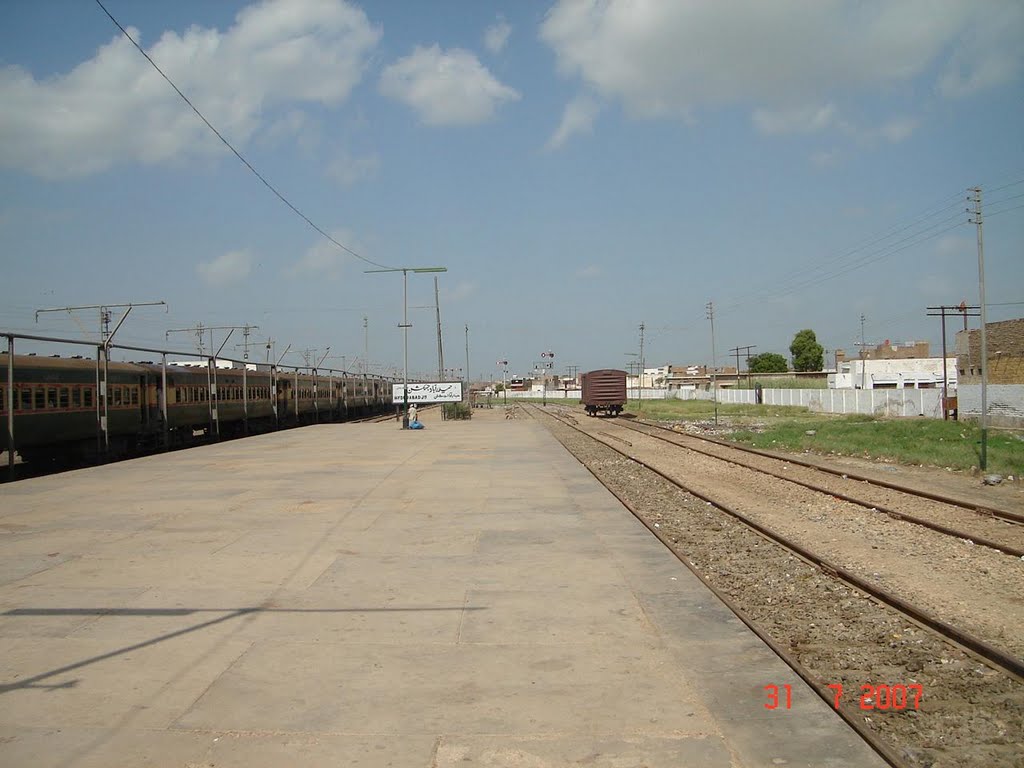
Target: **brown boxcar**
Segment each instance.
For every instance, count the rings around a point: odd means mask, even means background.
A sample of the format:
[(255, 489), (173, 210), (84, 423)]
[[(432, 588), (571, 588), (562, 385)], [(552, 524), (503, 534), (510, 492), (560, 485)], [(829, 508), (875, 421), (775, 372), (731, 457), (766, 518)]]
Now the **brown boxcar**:
[(599, 369), (582, 374), (582, 403), (589, 416), (596, 416), (599, 411), (614, 416), (622, 411), (626, 403), (626, 372), (622, 370), (610, 369)]

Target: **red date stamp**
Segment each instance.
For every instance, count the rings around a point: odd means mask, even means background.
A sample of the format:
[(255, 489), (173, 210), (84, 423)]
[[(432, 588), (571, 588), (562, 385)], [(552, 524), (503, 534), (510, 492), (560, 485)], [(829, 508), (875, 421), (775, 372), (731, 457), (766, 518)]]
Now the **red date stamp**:
[[(867, 711), (900, 711), (908, 709), (919, 710), (924, 693), (922, 684), (915, 683), (910, 684), (865, 684), (860, 686), (859, 695), (859, 709)], [(789, 710), (792, 706), (792, 688), (790, 684), (777, 685), (772, 684), (763, 686), (766, 695), (765, 708), (771, 710), (782, 708)], [(834, 708), (838, 710), (845, 690), (840, 682), (827, 685), (831, 689)]]

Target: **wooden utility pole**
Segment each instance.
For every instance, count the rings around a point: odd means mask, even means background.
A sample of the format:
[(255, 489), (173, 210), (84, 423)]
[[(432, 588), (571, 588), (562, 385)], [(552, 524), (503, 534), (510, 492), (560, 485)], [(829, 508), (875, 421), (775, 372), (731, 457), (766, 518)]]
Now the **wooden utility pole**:
[(748, 362), (748, 385), (749, 387), (750, 376), (749, 363), (750, 355), (750, 351), (758, 345), (745, 345), (743, 346), (738, 346), (729, 350), (730, 352), (735, 353), (736, 359), (736, 374), (737, 386), (739, 382), (740, 370), (740, 352), (744, 351), (746, 356), (745, 358)]
[(948, 312), (963, 314), (966, 327), (966, 317), (980, 315), (968, 314), (969, 310), (977, 310), (979, 307), (969, 307), (963, 301), (960, 305), (950, 306), (944, 305), (937, 307), (928, 307), (928, 316), (941, 316), (942, 330), (943, 380), (943, 420), (948, 420), (950, 410), (957, 410), (956, 399), (950, 400), (948, 392), (947, 349), (945, 320)]

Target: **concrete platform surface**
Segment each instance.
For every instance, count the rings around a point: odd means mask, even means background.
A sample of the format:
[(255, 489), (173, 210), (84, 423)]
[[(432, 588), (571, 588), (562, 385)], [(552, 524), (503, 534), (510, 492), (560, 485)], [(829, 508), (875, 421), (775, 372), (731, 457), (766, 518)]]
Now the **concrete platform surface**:
[[(587, 765), (601, 767), (877, 766), (883, 763), (538, 424), (477, 409), (470, 422), (439, 421), (436, 409), (422, 413), (426, 430), (402, 432), (394, 423), (316, 426), (0, 486), (0, 765), (38, 768), (110, 766), (407, 766), (418, 768)], [(765, 685), (792, 685), (792, 707), (767, 710)]]

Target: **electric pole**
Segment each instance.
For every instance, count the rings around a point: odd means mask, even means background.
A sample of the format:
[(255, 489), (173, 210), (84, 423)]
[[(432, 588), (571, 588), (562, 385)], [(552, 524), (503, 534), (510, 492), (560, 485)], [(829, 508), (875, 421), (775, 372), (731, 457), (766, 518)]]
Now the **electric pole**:
[(861, 389), (863, 390), (866, 385), (866, 345), (864, 333), (864, 326), (866, 318), (863, 312), (860, 316), (861, 336), (861, 341), (859, 345), (860, 349), (861, 369), (861, 379), (862, 377)]
[(364, 378), (368, 371), (368, 320), (367, 316), (363, 316), (364, 340), (363, 372)]
[(465, 344), (466, 364), (465, 377), (466, 375), (467, 397), (470, 384), (470, 369), (469, 365), (470, 361), (469, 352), (469, 328), (468, 323), (465, 326)]
[(639, 360), (640, 370), (639, 374), (638, 401), (638, 411), (642, 409), (643, 378), (645, 369), (644, 348), (644, 341), (645, 325), (642, 321), (639, 326), (640, 340), (640, 356)]
[[(165, 306), (165, 312), (169, 311), (165, 301), (82, 306), (39, 309), (34, 314), (37, 323), (39, 314), (51, 312), (66, 312), (70, 314), (74, 311), (98, 308), (100, 320), (100, 343), (97, 347), (97, 371), (96, 375), (97, 389), (96, 411), (97, 419), (97, 449), (105, 453), (109, 452), (110, 445), (109, 426), (109, 401), (108, 392), (110, 353), (113, 343), (113, 338), (135, 306)], [(112, 317), (110, 308), (125, 308), (125, 312), (111, 332), (110, 325)], [(13, 476), (13, 466), (14, 448), (8, 451), (10, 470)], [(13, 376), (9, 373), (9, 391), (13, 391)], [(13, 337), (10, 341), (9, 352), (13, 361)], [(13, 421), (11, 421), (11, 427), (13, 431)], [(166, 408), (164, 414), (166, 422)]]
[(442, 338), (442, 330), (439, 306), (438, 279), (435, 275), (434, 279), (435, 295), (435, 304), (437, 331), (438, 363), (438, 382), (443, 381), (443, 370), (444, 366)]
[(715, 347), (714, 320), (714, 313), (713, 302), (709, 301), (706, 306), (707, 317), (710, 321), (713, 365), (710, 380), (713, 396), (715, 425), (718, 426), (718, 411), (717, 388), (716, 375), (717, 363)]
[(243, 360), (249, 360), (249, 350), (250, 344), (249, 337), (252, 330), (259, 330), (259, 326), (252, 325), (248, 325), (243, 326)]
[(974, 218), (967, 221), (975, 224), (977, 229), (977, 240), (979, 283), (979, 297), (981, 332), (980, 336), (981, 350), (981, 414), (980, 418), (981, 438), (980, 467), (983, 472), (987, 467), (987, 393), (988, 368), (987, 349), (987, 318), (985, 296), (982, 202), (982, 191), (980, 187), (971, 189), (973, 193), (974, 211)]

